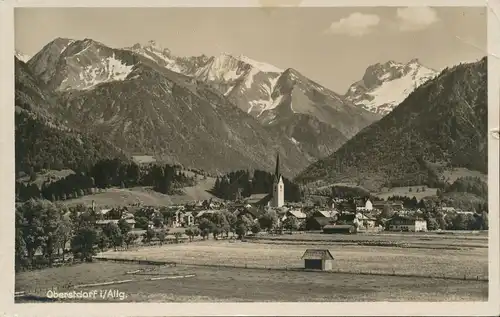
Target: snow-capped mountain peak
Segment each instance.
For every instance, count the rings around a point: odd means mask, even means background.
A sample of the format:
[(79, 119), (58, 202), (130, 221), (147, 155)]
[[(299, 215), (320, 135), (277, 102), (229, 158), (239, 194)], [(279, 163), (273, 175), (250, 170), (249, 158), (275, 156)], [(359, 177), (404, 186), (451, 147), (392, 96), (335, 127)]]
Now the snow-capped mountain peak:
[(15, 50), (15, 56), (21, 61), (26, 63), (27, 62), (28, 62), (31, 57), (31, 56), (25, 54), (18, 50)]
[(438, 72), (421, 64), (418, 58), (414, 58), (406, 63), (399, 63), (391, 60), (383, 64), (379, 63), (369, 66), (366, 70), (362, 79), (350, 86), (345, 96), (347, 100), (369, 111), (384, 115), (391, 111), (407, 97), (413, 91), (419, 86), (428, 80), (434, 77)]
[(237, 59), (254, 67), (258, 69), (263, 72), (277, 73), (281, 73), (285, 70), (283, 70), (273, 65), (261, 62), (256, 61), (244, 55), (238, 55)]

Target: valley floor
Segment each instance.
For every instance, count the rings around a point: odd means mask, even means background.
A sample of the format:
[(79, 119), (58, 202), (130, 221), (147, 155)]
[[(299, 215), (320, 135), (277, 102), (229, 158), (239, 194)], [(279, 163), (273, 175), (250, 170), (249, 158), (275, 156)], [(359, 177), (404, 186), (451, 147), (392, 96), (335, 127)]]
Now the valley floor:
[[(160, 246), (143, 247), (126, 251), (110, 251), (99, 254), (99, 258), (177, 262), (176, 267), (105, 261), (20, 273), (16, 275), (16, 290), (42, 296), (48, 289), (71, 290), (80, 285), (76, 290), (109, 289), (122, 291), (128, 296), (125, 301), (172, 302), (267, 301), (476, 301), (488, 300), (488, 258), (485, 237), (477, 237), (466, 242), (466, 237), (442, 239), (441, 243), (453, 245), (454, 249), (432, 248), (432, 240), (418, 248), (352, 245), (329, 241), (313, 246), (303, 238), (307, 235), (290, 235), (295, 242), (261, 240), (259, 243), (218, 241), (213, 240)], [(328, 248), (334, 256), (333, 272), (311, 272), (303, 271), (302, 255), (307, 248)], [(381, 235), (384, 239), (416, 241), (415, 235)], [(86, 286), (81, 284), (103, 283), (113, 281), (125, 281), (125, 283), (101, 286)], [(345, 239), (355, 237), (346, 235)]]
[[(76, 277), (74, 284), (89, 282), (90, 276), (81, 272), (90, 272), (94, 280), (108, 281), (133, 280), (122, 284), (88, 287), (77, 289), (88, 291), (109, 289), (124, 292), (126, 297), (123, 301), (142, 302), (218, 302), (235, 301), (239, 302), (308, 301), (462, 301), (486, 301), (488, 296), (488, 283), (483, 281), (469, 281), (423, 278), (375, 276), (338, 273), (304, 272), (234, 268), (219, 268), (180, 266), (173, 268), (163, 269), (163, 273), (153, 273), (149, 275), (137, 275), (125, 274), (135, 269), (148, 267), (136, 265), (99, 262), (75, 266), (63, 274), (55, 274), (50, 277), (34, 277), (39, 284), (43, 281), (48, 288), (63, 284)], [(20, 275), (15, 283), (18, 288), (28, 287), (33, 282)], [(186, 277), (158, 280), (150, 280), (152, 277), (169, 275)], [(41, 296), (46, 295), (46, 290), (41, 290), (37, 293)], [(104, 301), (101, 297), (85, 301)], [(121, 301), (115, 297), (106, 301)], [(75, 302), (82, 300), (71, 300)]]

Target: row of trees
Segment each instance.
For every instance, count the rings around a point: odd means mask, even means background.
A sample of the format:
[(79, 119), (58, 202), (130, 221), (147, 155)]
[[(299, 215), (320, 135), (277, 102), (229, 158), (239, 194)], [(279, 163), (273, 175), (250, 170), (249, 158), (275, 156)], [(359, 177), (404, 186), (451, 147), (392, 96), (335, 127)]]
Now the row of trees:
[[(131, 226), (125, 219), (121, 219), (116, 223), (111, 221), (102, 227), (97, 225), (98, 215), (89, 208), (81, 205), (72, 208), (68, 208), (61, 204), (39, 199), (31, 199), (25, 202), (17, 204), (16, 209), (15, 236), (15, 267), (17, 271), (25, 269), (47, 266), (51, 266), (57, 257), (65, 262), (65, 256), (68, 252), (76, 259), (83, 261), (91, 261), (97, 250), (103, 251), (109, 248), (118, 248), (124, 246), (128, 247), (136, 242), (141, 237), (133, 231)], [(156, 231), (149, 228), (142, 236), (142, 242), (149, 243), (154, 239), (164, 242), (169, 230)], [(181, 237), (179, 233), (174, 234), (177, 240)]]
[(135, 163), (117, 159), (107, 159), (99, 161), (87, 171), (78, 171), (59, 180), (46, 182), (39, 188), (35, 183), (27, 184), (20, 182), (16, 182), (16, 198), (20, 201), (25, 201), (34, 198), (43, 198), (52, 201), (64, 200), (94, 193), (98, 189), (102, 189), (112, 187), (118, 187), (125, 188), (137, 186), (151, 186), (157, 191), (166, 194), (172, 194), (177, 188), (185, 186), (191, 186), (195, 184), (195, 179), (178, 170), (177, 166), (153, 164), (141, 166)]
[[(253, 194), (271, 193), (274, 179), (274, 175), (266, 171), (256, 170), (253, 173), (243, 170), (232, 172), (221, 177), (217, 177), (213, 192), (218, 197), (224, 199), (231, 200), (248, 197)], [(302, 194), (299, 186), (285, 178), (283, 180), (285, 188), (285, 201), (296, 202), (302, 200)], [(241, 198), (237, 196), (241, 194)]]

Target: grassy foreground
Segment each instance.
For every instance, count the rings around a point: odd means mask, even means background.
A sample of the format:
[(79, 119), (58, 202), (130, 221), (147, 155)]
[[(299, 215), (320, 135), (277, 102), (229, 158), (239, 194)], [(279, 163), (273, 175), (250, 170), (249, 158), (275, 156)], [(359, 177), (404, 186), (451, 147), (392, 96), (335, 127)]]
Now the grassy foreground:
[[(327, 235), (313, 234), (278, 235), (274, 241), (270, 235), (257, 241), (241, 242), (217, 241), (211, 240), (198, 242), (136, 248), (126, 251), (108, 251), (97, 256), (110, 259), (149, 260), (177, 262), (175, 267), (145, 265), (99, 261), (90, 263), (16, 274), (16, 291), (27, 291), (41, 295), (52, 287), (69, 290), (80, 284), (80, 289), (110, 289), (122, 291), (127, 294), (126, 301), (169, 302), (270, 301), (474, 301), (488, 300), (488, 261), (487, 236), (471, 235), (438, 237), (432, 234)], [(304, 266), (301, 257), (306, 248), (328, 248), (334, 256), (333, 273), (299, 271)], [(420, 247), (367, 246), (354, 243), (371, 240), (389, 242), (404, 241), (410, 245), (420, 243)], [(86, 287), (85, 285), (112, 281), (127, 281), (122, 284)], [(437, 243), (456, 247), (454, 249), (436, 248)], [(128, 273), (142, 269), (147, 271), (132, 274)], [(185, 277), (162, 278), (176, 275)]]
[[(81, 284), (111, 281), (132, 280), (127, 283), (112, 285), (81, 288), (86, 291), (111, 289), (125, 292), (125, 302), (232, 302), (273, 301), (429, 301), (487, 301), (488, 282), (399, 277), (373, 276), (332, 273), (261, 270), (234, 268), (218, 268), (179, 266), (174, 268), (158, 268), (150, 273), (134, 274), (126, 274), (138, 269), (150, 267), (131, 264), (97, 262), (88, 264), (82, 264), (62, 269), (50, 269), (18, 275), (16, 282), (16, 290), (29, 289), (30, 285), (44, 285), (48, 288), (57, 287), (61, 288), (71, 279), (75, 285)], [(170, 275), (187, 274), (195, 276), (187, 278), (156, 280), (148, 280), (152, 277)], [(39, 289), (38, 294), (43, 296), (47, 291)], [(103, 301), (97, 298), (84, 301)], [(110, 299), (107, 301), (122, 301), (118, 299)], [(71, 300), (77, 302), (83, 300)]]

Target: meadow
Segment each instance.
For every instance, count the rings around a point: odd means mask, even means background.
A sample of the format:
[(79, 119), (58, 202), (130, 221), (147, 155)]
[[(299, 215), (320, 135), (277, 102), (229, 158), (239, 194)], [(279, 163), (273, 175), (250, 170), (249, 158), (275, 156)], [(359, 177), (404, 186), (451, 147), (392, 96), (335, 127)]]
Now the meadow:
[[(182, 265), (170, 267), (104, 262), (80, 264), (63, 269), (55, 268), (34, 272), (20, 274), (16, 280), (16, 290), (30, 290), (34, 284), (45, 285), (45, 289), (34, 290), (29, 293), (44, 296), (50, 288), (63, 292), (73, 289), (66, 287), (68, 280), (77, 285), (114, 281), (123, 283), (111, 285), (77, 287), (76, 290), (97, 291), (109, 289), (124, 292), (126, 296), (124, 302), (231, 302), (313, 301), (461, 301), (465, 300), (476, 301), (487, 300), (488, 283), (483, 281), (450, 280), (408, 277), (346, 274), (342, 273), (303, 272), (279, 270), (266, 270), (223, 267), (219, 268)], [(154, 271), (138, 274), (129, 274), (140, 269), (151, 269)], [(191, 276), (184, 278), (161, 279), (168, 276)], [(104, 301), (98, 298), (84, 301)], [(79, 303), (83, 300), (65, 300)], [(107, 301), (121, 301), (118, 299), (108, 299)], [(20, 304), (27, 300), (17, 299)]]
[(400, 275), (409, 276), (425, 276), (476, 279), (486, 279), (488, 275), (488, 267), (487, 248), (465, 247), (451, 250), (440, 248), (416, 248), (348, 245), (332, 243), (314, 244), (299, 241), (294, 243), (261, 243), (218, 241), (211, 240), (192, 243), (145, 247), (127, 251), (110, 251), (97, 255), (104, 258), (164, 261), (174, 261), (180, 264), (236, 267), (282, 269), (298, 269), (303, 267), (301, 256), (307, 248), (329, 249), (334, 257), (334, 272), (352, 273)]
[[(146, 246), (123, 251), (109, 251), (98, 254), (96, 258), (177, 262), (176, 266), (172, 267), (105, 261), (20, 273), (16, 275), (16, 291), (29, 290), (32, 285), (51, 287), (72, 287), (76, 285), (115, 281), (127, 281), (122, 284), (86, 287), (92, 288), (120, 290), (128, 294), (127, 301), (162, 301), (166, 302), (209, 301), (430, 301), (487, 300), (488, 282), (487, 236), (468, 234), (456, 235), (429, 234), (334, 235), (300, 234), (273, 236), (261, 235), (259, 239), (233, 242), (226, 240), (213, 240), (158, 246)], [(334, 257), (332, 272), (304, 272), (301, 257), (307, 248), (328, 248)], [(406, 241), (410, 247), (353, 245), (354, 241), (370, 241)], [(189, 278), (170, 278), (151, 280), (152, 276), (188, 275)], [(451, 249), (434, 248), (439, 238), (440, 243), (455, 247)], [(145, 268), (149, 273), (127, 274)], [(411, 247), (411, 243), (422, 243), (421, 247)], [(37, 292), (43, 295), (43, 289)]]

